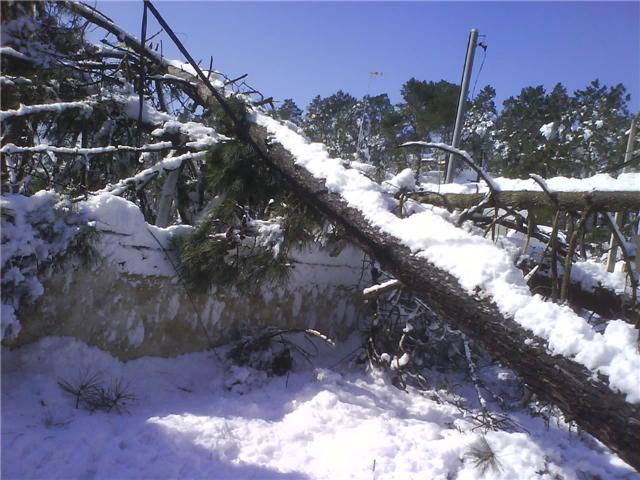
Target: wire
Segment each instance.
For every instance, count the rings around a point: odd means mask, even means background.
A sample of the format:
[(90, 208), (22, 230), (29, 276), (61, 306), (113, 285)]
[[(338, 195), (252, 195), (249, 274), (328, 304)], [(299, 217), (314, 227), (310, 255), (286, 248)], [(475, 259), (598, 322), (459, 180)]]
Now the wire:
[[(471, 98), (475, 98), (475, 93), (477, 84), (484, 65), (486, 59), (488, 46), (482, 41), (481, 40), (478, 44), (479, 47), (483, 49), (483, 57), (473, 86)], [(481, 37), (485, 37), (485, 35), (481, 35)]]

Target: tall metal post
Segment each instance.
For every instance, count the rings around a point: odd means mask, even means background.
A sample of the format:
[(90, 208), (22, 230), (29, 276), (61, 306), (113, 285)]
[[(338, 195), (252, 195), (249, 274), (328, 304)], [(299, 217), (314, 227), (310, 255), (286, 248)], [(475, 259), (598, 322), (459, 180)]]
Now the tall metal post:
[[(634, 116), (631, 121), (627, 146), (624, 158), (625, 163), (630, 161), (633, 154), (636, 131), (636, 124), (639, 116)], [(615, 235), (612, 233), (609, 244), (609, 250), (608, 252), (606, 270), (610, 273), (614, 271), (617, 258), (617, 251), (618, 247)], [(614, 219), (619, 226), (622, 219), (622, 212), (616, 212)], [(622, 171), (623, 173), (628, 169), (624, 166)]]
[[(477, 43), (478, 33), (478, 29), (472, 29), (470, 32), (463, 72), (459, 99), (458, 104), (452, 144), (453, 147), (458, 148), (459, 146), (461, 133), (464, 123), (465, 106), (473, 67), (474, 56)], [(454, 177), (457, 164), (457, 158), (452, 154), (449, 155), (447, 174), (445, 180), (446, 183), (451, 183)]]

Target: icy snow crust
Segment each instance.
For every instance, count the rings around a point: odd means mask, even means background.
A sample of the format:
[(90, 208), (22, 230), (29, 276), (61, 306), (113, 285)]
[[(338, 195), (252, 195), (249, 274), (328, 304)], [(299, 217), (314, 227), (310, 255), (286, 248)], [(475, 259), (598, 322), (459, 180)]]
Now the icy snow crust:
[[(323, 349), (312, 365), (292, 372), (289, 377), (268, 378), (253, 369), (226, 366), (210, 351), (168, 359), (148, 357), (123, 364), (105, 353), (74, 339), (50, 337), (13, 351), (2, 351), (2, 478), (170, 479), (175, 478), (240, 479), (449, 479), (523, 480), (561, 478), (568, 480), (590, 478), (638, 480), (638, 474), (592, 440), (586, 441), (551, 422), (547, 428), (542, 420), (516, 411), (510, 417), (524, 428), (521, 432), (488, 432), (486, 437), (500, 464), (500, 471), (489, 470), (482, 476), (467, 452), (482, 436), (455, 406), (432, 399), (432, 395), (452, 395), (445, 392), (402, 392), (380, 377), (344, 366), (333, 367), (354, 345), (350, 343)], [(57, 379), (72, 380), (84, 371), (99, 374), (106, 380), (120, 379), (137, 398), (123, 414), (95, 412), (74, 408), (74, 399), (57, 387)], [(469, 384), (464, 391), (473, 392)]]
[[(595, 332), (587, 322), (578, 316), (568, 307), (544, 301), (541, 296), (531, 294), (521, 272), (514, 266), (509, 254), (487, 239), (473, 235), (453, 225), (447, 212), (441, 209), (433, 209), (414, 203), (411, 207), (414, 214), (406, 218), (400, 218), (391, 212), (397, 202), (384, 188), (368, 179), (357, 170), (345, 168), (341, 160), (330, 157), (323, 145), (310, 142), (292, 130), (264, 114), (253, 112), (253, 120), (264, 128), (296, 158), (296, 163), (304, 167), (317, 178), (324, 180), (328, 189), (339, 194), (354, 208), (360, 211), (371, 224), (399, 239), (417, 255), (455, 276), (463, 288), (473, 295), (477, 287), (491, 297), (503, 315), (510, 317), (537, 336), (547, 340), (550, 352), (572, 358), (589, 369), (607, 375), (610, 387), (625, 394), (627, 402), (640, 404), (640, 355), (637, 350), (638, 332), (633, 326), (619, 320), (610, 322), (603, 334)], [(601, 175), (584, 181), (599, 189), (599, 178), (603, 185), (609, 185)], [(558, 188), (549, 180), (551, 189)], [(628, 179), (634, 175), (619, 176)], [(633, 183), (636, 190), (639, 183)]]

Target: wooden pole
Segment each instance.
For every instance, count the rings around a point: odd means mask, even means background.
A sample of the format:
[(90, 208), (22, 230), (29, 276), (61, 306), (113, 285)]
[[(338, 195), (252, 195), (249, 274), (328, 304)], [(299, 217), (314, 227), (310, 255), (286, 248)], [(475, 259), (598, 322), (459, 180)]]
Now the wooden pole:
[[(607, 272), (613, 272), (615, 268), (615, 264), (617, 259), (617, 252), (618, 246), (616, 236), (612, 233), (610, 238), (608, 255), (607, 260)], [(631, 121), (628, 140), (624, 160), (625, 163), (630, 161), (633, 153), (636, 131), (636, 124), (637, 116), (634, 116)], [(622, 219), (622, 212), (617, 211), (615, 215), (615, 221), (618, 226)], [(626, 171), (627, 167), (624, 167), (622, 171), (624, 173)]]
[[(471, 29), (469, 36), (467, 50), (463, 72), (460, 94), (458, 104), (452, 144), (453, 148), (459, 148), (461, 133), (464, 123), (465, 111), (467, 97), (471, 76), (476, 45), (477, 45), (478, 29)], [(454, 154), (450, 154), (448, 164), (446, 179), (446, 183), (452, 182), (455, 175), (455, 171), (457, 166), (457, 159)]]

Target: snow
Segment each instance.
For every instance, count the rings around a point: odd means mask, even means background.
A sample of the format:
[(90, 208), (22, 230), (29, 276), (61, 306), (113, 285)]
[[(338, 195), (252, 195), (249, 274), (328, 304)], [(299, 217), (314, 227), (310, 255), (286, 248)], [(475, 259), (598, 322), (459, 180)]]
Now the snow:
[[(371, 224), (399, 239), (417, 255), (456, 277), (462, 287), (471, 295), (490, 296), (501, 312), (546, 341), (551, 352), (569, 357), (589, 368), (607, 375), (610, 388), (625, 393), (628, 402), (640, 404), (640, 354), (636, 348), (638, 331), (631, 325), (619, 326), (629, 330), (624, 342), (612, 343), (607, 337), (595, 332), (586, 321), (567, 307), (544, 301), (541, 296), (531, 294), (521, 271), (516, 268), (510, 255), (489, 240), (455, 227), (452, 216), (442, 209), (413, 205), (414, 214), (402, 219), (391, 213), (398, 203), (381, 186), (373, 182), (354, 169), (345, 169), (339, 159), (331, 158), (322, 144), (312, 143), (268, 116), (254, 111), (252, 120), (267, 129), (272, 136), (294, 155), (297, 164), (302, 166), (317, 178), (324, 180), (328, 189), (339, 194), (350, 206), (359, 210)], [(607, 175), (600, 175), (583, 180), (561, 179), (550, 179), (546, 182), (553, 191), (562, 186), (566, 188), (591, 186), (598, 189), (610, 179), (618, 187), (632, 183), (634, 191), (638, 189), (640, 174), (625, 174), (614, 180)]]
[(132, 177), (120, 181), (113, 185), (109, 185), (103, 189), (95, 193), (99, 194), (106, 193), (111, 193), (115, 195), (120, 195), (130, 188), (139, 188), (144, 185), (154, 177), (165, 171), (169, 171), (174, 170), (180, 167), (183, 161), (201, 159), (206, 157), (207, 152), (186, 153), (175, 157), (168, 156), (150, 167), (141, 171)]
[[(616, 268), (614, 272), (609, 273), (603, 265), (592, 260), (581, 260), (574, 263), (571, 270), (571, 280), (580, 284), (585, 291), (594, 290), (599, 287), (603, 287), (614, 291), (618, 293), (623, 293), (627, 289), (626, 274), (621, 268)], [(620, 262), (620, 267), (625, 263)]]
[[(174, 277), (176, 273), (167, 254), (172, 248), (172, 239), (179, 235), (191, 230), (190, 226), (179, 225), (163, 228), (147, 224), (142, 213), (136, 204), (110, 193), (102, 193), (80, 203), (79, 207), (87, 219), (95, 226), (96, 230), (100, 233), (97, 249), (104, 258), (115, 266), (121, 271), (131, 274)], [(134, 341), (139, 338), (134, 334)]]
[(6, 55), (25, 60), (30, 60), (30, 57), (27, 56), (11, 47), (5, 46), (1, 47), (0, 48), (0, 55)]
[[(288, 377), (269, 377), (248, 367), (230, 366), (216, 357), (224, 352), (204, 352), (167, 359), (148, 357), (126, 363), (74, 339), (50, 337), (13, 351), (2, 350), (2, 478), (113, 478), (303, 479), (389, 479), (400, 478), (517, 480), (601, 478), (634, 480), (640, 477), (629, 467), (588, 436), (571, 434), (564, 425), (549, 424), (522, 411), (512, 412), (510, 417), (522, 427), (519, 431), (488, 431), (484, 439), (494, 452), (501, 468), (481, 473), (469, 452), (483, 439), (472, 420), (446, 399), (470, 400), (439, 389), (425, 392), (399, 390), (380, 374), (343, 363), (333, 367), (354, 344), (340, 344), (335, 350), (324, 347), (312, 366), (301, 362)], [(135, 397), (119, 414), (75, 408), (75, 399), (56, 385), (59, 380), (72, 381), (83, 374), (98, 373), (105, 382), (120, 378)], [(454, 380), (464, 392), (472, 392), (472, 388), (462, 377)]]
[(152, 133), (152, 137), (161, 138), (167, 134), (171, 134), (180, 133), (187, 136), (190, 140), (186, 143), (186, 147), (196, 150), (204, 150), (219, 142), (228, 138), (219, 134), (212, 128), (208, 127), (196, 122), (186, 122), (184, 123), (173, 120), (165, 122), (161, 128), (155, 129)]
[[(640, 173), (635, 172), (622, 173), (616, 178), (604, 173), (585, 178), (555, 177), (544, 180), (551, 192), (575, 192), (610, 191), (640, 192)], [(449, 184), (421, 183), (420, 190), (438, 192), (443, 194), (448, 193), (485, 193), (489, 191), (485, 182), (468, 182), (461, 184), (453, 183)], [(492, 179), (500, 191), (514, 191), (518, 190), (531, 191), (542, 191), (541, 187), (532, 179), (515, 179), (499, 177)]]
[(60, 113), (69, 109), (80, 109), (83, 115), (89, 115), (93, 110), (90, 102), (82, 101), (76, 102), (60, 102), (47, 104), (33, 105), (21, 105), (17, 110), (4, 110), (0, 112), (0, 120), (4, 121), (5, 120), (17, 116), (32, 115), (42, 113), (52, 113), (50, 112)]
[(583, 131), (583, 137), (585, 141), (589, 140), (593, 135), (593, 131), (587, 128), (586, 127)]
[(0, 207), (2, 214), (2, 252), (0, 263), (2, 270), (2, 303), (1, 328), (2, 340), (12, 339), (17, 336), (21, 328), (16, 313), (23, 302), (32, 302), (42, 295), (44, 289), (38, 278), (39, 271), (58, 256), (64, 253), (69, 243), (79, 230), (77, 219), (71, 215), (64, 219), (62, 212), (69, 206), (53, 191), (41, 191), (29, 197), (17, 194), (4, 194), (0, 200)]
[(0, 306), (0, 338), (4, 339), (7, 338), (12, 338), (18, 335), (21, 329), (21, 325), (16, 316), (15, 307), (8, 304), (2, 303)]
[[(132, 120), (137, 121), (139, 117), (140, 111), (139, 95), (135, 94), (134, 85), (126, 84), (120, 91), (108, 90), (103, 90), (100, 97), (95, 97), (102, 101), (108, 99), (119, 103), (123, 108), (125, 114)], [(142, 106), (142, 122), (153, 125), (160, 125), (164, 122), (174, 120), (173, 116), (155, 109), (147, 100), (144, 100)]]
[(362, 292), (364, 297), (374, 294), (379, 291), (389, 288), (394, 285), (400, 285), (399, 281), (395, 279), (391, 279), (387, 281), (380, 284), (365, 288)]
[(0, 149), (0, 153), (32, 153), (51, 152), (60, 154), (91, 155), (97, 155), (107, 153), (111, 153), (119, 151), (135, 151), (139, 150), (148, 151), (158, 151), (171, 148), (172, 142), (159, 142), (152, 144), (146, 144), (139, 148), (123, 145), (116, 146), (112, 145), (108, 146), (87, 148), (76, 147), (72, 148), (68, 147), (58, 147), (46, 144), (41, 144), (29, 147), (16, 146), (15, 144), (11, 143), (6, 144)]
[(391, 187), (387, 190), (391, 193), (395, 193), (403, 189), (410, 192), (416, 190), (415, 175), (414, 171), (410, 168), (406, 168), (390, 179), (384, 182), (383, 186), (387, 186)]
[(552, 139), (553, 134), (554, 122), (550, 122), (550, 123), (543, 125), (539, 130), (542, 135), (548, 140)]

